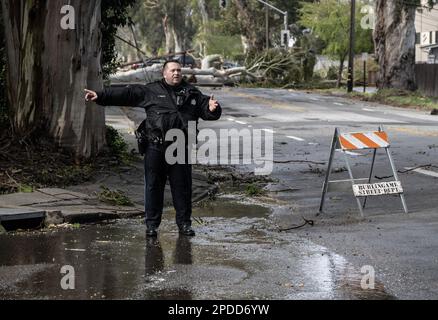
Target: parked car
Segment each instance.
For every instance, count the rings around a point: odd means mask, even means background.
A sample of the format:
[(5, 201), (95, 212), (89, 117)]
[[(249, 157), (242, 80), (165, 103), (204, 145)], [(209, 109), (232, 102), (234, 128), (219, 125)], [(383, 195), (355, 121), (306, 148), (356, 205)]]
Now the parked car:
[(189, 68), (196, 67), (196, 63), (195, 59), (192, 55), (188, 54), (184, 55), (177, 55), (172, 58), (174, 60), (176, 60), (180, 62), (183, 67)]
[(229, 61), (230, 60), (225, 60), (222, 66), (224, 70), (238, 67), (242, 67), (241, 65), (235, 62)]

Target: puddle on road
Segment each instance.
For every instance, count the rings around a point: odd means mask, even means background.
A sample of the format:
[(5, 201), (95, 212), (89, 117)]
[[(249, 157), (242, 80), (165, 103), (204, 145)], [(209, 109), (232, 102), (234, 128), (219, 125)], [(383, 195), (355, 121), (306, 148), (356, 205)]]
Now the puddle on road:
[[(212, 217), (235, 218), (249, 217), (254, 218), (260, 218), (268, 216), (271, 212), (269, 208), (264, 207), (256, 205), (233, 200), (231, 198), (225, 197), (226, 198), (221, 198), (216, 201), (206, 203), (206, 204), (200, 207), (196, 205), (193, 209), (193, 217)], [(175, 210), (172, 208), (166, 208), (163, 213), (172, 219), (175, 215)]]
[[(221, 199), (204, 208), (197, 208), (194, 216), (203, 217), (204, 224), (196, 225), (197, 236), (193, 238), (179, 236), (171, 213), (165, 214), (158, 239), (145, 239), (144, 233), (145, 229), (142, 219), (122, 220), (105, 224), (87, 225), (75, 230), (64, 230), (0, 236), (0, 299), (234, 299), (391, 299), (382, 286), (372, 291), (360, 291), (360, 275), (350, 268), (346, 261), (324, 248), (292, 234), (279, 234), (270, 230), (267, 220), (268, 209)], [(61, 286), (64, 277), (73, 274), (61, 274), (61, 268), (66, 265), (74, 267), (74, 290), (64, 290)]]

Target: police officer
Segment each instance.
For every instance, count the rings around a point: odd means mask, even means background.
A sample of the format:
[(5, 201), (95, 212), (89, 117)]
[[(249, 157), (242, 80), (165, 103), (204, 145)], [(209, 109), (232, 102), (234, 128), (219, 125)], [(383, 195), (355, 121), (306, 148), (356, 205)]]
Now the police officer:
[(181, 65), (178, 61), (173, 60), (165, 63), (163, 67), (163, 79), (146, 85), (131, 85), (121, 88), (111, 88), (107, 87), (102, 91), (97, 92), (86, 89), (85, 101), (93, 101), (102, 106), (128, 106), (144, 108), (146, 112), (145, 129), (147, 144), (145, 155), (145, 197), (146, 237), (156, 237), (161, 221), (163, 207), (164, 189), (168, 177), (169, 179), (174, 207), (176, 211), (176, 220), (180, 234), (194, 237), (195, 233), (191, 226), (192, 205), (191, 201), (192, 193), (192, 169), (187, 160), (183, 163), (168, 164), (165, 158), (167, 144), (165, 140), (166, 134), (170, 129), (180, 129), (184, 131), (186, 138), (188, 134), (188, 121), (196, 121), (200, 118), (204, 120), (218, 120), (223, 112), (218, 102), (213, 96), (209, 97), (204, 95), (196, 88), (183, 80)]

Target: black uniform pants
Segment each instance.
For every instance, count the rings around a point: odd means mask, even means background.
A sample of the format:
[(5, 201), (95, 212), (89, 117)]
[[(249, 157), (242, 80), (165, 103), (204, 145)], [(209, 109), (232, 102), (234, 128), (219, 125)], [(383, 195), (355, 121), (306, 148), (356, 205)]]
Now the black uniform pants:
[(192, 204), (191, 200), (192, 196), (192, 168), (190, 164), (179, 164), (169, 165), (166, 161), (165, 156), (165, 152), (162, 147), (156, 146), (152, 144), (148, 146), (145, 156), (145, 201), (146, 227), (154, 227), (158, 228), (161, 222), (163, 209), (164, 193), (167, 177), (169, 179), (174, 207), (176, 211), (176, 222), (178, 226), (185, 224), (191, 225)]

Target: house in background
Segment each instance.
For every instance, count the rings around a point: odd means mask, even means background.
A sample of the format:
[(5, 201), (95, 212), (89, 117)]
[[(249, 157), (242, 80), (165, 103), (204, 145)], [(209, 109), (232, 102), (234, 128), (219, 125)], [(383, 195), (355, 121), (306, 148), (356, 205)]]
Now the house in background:
[(433, 9), (425, 8), (427, 0), (422, 0), (423, 7), (417, 9), (415, 21), (416, 29), (416, 63), (419, 64), (425, 63), (434, 64), (438, 64), (438, 1), (436, 0), (437, 4)]

